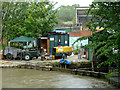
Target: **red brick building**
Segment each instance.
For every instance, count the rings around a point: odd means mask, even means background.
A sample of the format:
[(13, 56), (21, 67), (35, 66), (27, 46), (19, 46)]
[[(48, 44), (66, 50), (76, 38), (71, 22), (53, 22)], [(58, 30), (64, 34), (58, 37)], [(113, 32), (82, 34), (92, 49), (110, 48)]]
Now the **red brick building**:
[(80, 37), (85, 36), (92, 35), (92, 31), (80, 31), (78, 32), (69, 32), (70, 37)]

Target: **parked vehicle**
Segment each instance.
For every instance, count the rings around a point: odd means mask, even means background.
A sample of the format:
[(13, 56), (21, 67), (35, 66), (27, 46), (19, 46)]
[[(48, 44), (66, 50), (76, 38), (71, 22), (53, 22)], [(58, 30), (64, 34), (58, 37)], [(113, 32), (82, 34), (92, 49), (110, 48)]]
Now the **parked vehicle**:
[(34, 57), (38, 58), (40, 55), (39, 51), (35, 50), (24, 50), (12, 47), (5, 47), (4, 54), (4, 55), (7, 60), (18, 59), (16, 58), (22, 59), (29, 60), (33, 58)]
[[(22, 36), (20, 37), (19, 37), (10, 41), (9, 42), (9, 47), (5, 47), (4, 54), (4, 55), (7, 60), (18, 59), (16, 58), (22, 59), (29, 60), (33, 58), (34, 57), (38, 58), (40, 55), (40, 53), (38, 49), (37, 48), (33, 48), (33, 46), (36, 46), (32, 43), (34, 43), (35, 39), (33, 38)], [(23, 46), (18, 46), (21, 47), (23, 48), (21, 49), (13, 47), (10, 47), (10, 43), (14, 43), (15, 42), (19, 43), (17, 44), (20, 45), (22, 41), (22, 45)], [(24, 45), (23, 44), (27, 43), (28, 44)]]

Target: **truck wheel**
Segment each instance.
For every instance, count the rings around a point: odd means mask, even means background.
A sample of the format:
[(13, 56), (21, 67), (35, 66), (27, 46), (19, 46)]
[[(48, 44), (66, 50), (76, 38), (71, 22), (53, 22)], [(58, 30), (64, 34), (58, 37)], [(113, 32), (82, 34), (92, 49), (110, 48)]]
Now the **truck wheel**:
[(25, 61), (26, 60), (30, 60), (31, 58), (31, 56), (27, 54), (24, 56)]
[(13, 59), (13, 55), (9, 53), (6, 55), (6, 59), (8, 60), (12, 60)]

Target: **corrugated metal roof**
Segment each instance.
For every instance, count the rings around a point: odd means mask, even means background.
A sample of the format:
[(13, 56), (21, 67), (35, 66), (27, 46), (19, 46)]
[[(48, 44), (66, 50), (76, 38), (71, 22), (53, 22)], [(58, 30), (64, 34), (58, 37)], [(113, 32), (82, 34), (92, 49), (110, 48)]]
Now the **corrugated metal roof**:
[(66, 33), (66, 31), (61, 29), (56, 29), (52, 30), (55, 31), (57, 33)]

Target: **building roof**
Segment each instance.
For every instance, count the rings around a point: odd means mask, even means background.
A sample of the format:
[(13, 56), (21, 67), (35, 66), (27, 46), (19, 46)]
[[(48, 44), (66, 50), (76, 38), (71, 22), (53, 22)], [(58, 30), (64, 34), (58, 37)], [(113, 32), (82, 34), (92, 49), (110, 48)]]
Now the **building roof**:
[(28, 37), (24, 36), (20, 36), (20, 37), (14, 39), (8, 42), (29, 42), (35, 40), (35, 38)]
[(66, 31), (62, 29), (56, 29), (52, 30), (55, 31), (57, 33), (66, 33)]

